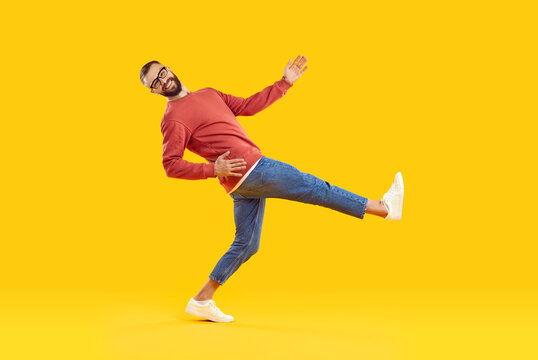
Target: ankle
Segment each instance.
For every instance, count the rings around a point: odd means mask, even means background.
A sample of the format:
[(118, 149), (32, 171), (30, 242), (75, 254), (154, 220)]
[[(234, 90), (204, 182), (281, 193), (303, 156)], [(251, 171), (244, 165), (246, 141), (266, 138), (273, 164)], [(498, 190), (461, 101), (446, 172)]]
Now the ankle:
[(211, 296), (203, 295), (195, 295), (197, 296), (193, 297), (194, 300), (199, 301), (211, 300), (212, 298)]
[(379, 200), (380, 204), (380, 208), (382, 209), (382, 214), (385, 216), (389, 215), (388, 214), (388, 208), (383, 201), (384, 200)]
[(366, 212), (368, 214), (379, 216), (385, 218), (388, 214), (388, 208), (387, 208), (382, 200), (368, 200), (368, 202)]

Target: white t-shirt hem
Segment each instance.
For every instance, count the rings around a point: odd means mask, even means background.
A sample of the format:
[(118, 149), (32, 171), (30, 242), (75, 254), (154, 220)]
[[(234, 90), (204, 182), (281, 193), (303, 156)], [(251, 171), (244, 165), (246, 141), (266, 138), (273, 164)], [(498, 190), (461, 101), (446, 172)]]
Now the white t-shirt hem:
[(254, 163), (254, 164), (248, 171), (248, 172), (243, 175), (239, 181), (235, 186), (228, 194), (230, 194), (238, 188), (251, 172), (255, 167), (261, 159), (260, 157), (260, 159)]

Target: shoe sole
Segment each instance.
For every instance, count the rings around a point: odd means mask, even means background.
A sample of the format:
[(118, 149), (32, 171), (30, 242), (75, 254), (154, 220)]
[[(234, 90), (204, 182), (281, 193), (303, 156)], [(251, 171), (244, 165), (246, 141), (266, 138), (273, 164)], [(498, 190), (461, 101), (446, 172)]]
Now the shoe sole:
[(193, 310), (188, 308), (184, 311), (187, 313), (191, 315), (199, 317), (215, 322), (229, 322), (233, 321), (233, 319), (229, 320), (216, 320), (211, 318), (204, 314), (200, 313), (195, 310)]
[(397, 179), (399, 185), (400, 185), (402, 189), (402, 193), (403, 195), (404, 186), (403, 177), (401, 173), (402, 172), (398, 172), (396, 175), (396, 179)]
[(404, 188), (404, 186), (403, 177), (400, 171), (396, 175), (396, 180), (401, 189), (402, 198), (401, 201), (401, 207), (399, 212), (400, 214), (399, 218), (396, 220), (401, 220), (403, 209)]

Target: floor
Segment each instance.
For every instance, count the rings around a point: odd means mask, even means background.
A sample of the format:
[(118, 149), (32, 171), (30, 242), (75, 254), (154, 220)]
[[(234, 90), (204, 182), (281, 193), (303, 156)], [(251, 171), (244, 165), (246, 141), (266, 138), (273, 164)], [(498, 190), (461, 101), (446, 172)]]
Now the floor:
[(183, 311), (190, 294), (161, 289), (146, 293), (105, 291), (91, 292), (10, 293), (3, 296), (1, 336), (7, 346), (3, 346), (3, 359), (191, 359), (327, 359), (332, 358), (355, 359), (537, 359), (538, 310), (536, 294), (515, 293), (437, 292), (433, 291), (330, 293), (318, 290), (278, 293), (222, 292), (215, 300), (220, 309), (236, 317), (233, 323), (214, 323), (188, 315)]

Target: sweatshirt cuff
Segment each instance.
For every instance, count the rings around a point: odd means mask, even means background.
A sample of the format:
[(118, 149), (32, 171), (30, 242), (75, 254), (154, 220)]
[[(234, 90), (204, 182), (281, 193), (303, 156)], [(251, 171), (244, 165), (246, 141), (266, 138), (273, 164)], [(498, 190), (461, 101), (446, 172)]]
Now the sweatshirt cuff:
[(287, 81), (285, 79), (283, 75), (282, 78), (276, 83), (284, 92), (286, 91), (294, 85), (292, 84), (291, 84)]
[(215, 170), (215, 165), (214, 163), (211, 163), (207, 164), (203, 164), (205, 165), (203, 170), (205, 178), (214, 178), (216, 177)]

